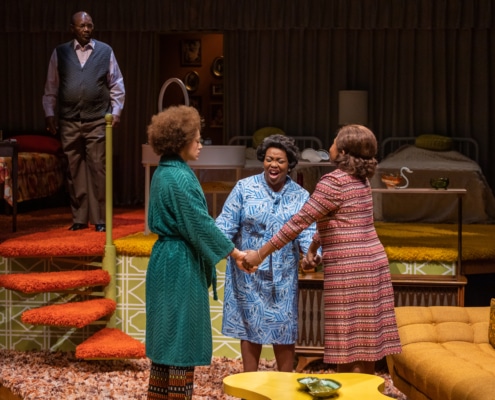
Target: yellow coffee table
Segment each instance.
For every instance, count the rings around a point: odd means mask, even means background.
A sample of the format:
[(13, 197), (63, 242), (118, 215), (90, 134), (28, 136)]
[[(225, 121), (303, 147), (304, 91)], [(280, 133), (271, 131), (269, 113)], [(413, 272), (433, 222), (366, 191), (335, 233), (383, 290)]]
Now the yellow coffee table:
[(375, 375), (355, 373), (315, 374), (291, 373), (287, 372), (266, 371), (240, 373), (226, 377), (223, 381), (223, 389), (226, 394), (237, 397), (249, 400), (309, 400), (316, 399), (299, 386), (297, 379), (309, 376), (320, 378), (332, 379), (341, 383), (342, 387), (338, 390), (337, 395), (328, 398), (334, 400), (381, 400), (390, 399), (389, 397), (382, 394), (385, 387), (384, 379)]

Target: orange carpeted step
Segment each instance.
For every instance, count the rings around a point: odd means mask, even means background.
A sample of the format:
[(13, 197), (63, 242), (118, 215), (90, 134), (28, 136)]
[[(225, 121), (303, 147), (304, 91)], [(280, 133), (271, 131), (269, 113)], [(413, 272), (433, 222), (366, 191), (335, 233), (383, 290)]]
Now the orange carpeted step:
[(117, 359), (140, 358), (145, 358), (145, 345), (136, 339), (117, 329), (113, 328), (104, 328), (76, 347), (75, 358), (88, 359)]
[(98, 286), (105, 286), (109, 284), (111, 278), (108, 272), (100, 269), (94, 270), (83, 270), (69, 271), (34, 273), (5, 274), (0, 276), (0, 286), (10, 290), (20, 291), (26, 293), (38, 293), (60, 291), (85, 287)]
[(22, 322), (37, 325), (44, 325), (81, 328), (105, 316), (111, 315), (116, 310), (116, 301), (109, 299), (96, 299), (86, 301), (52, 305), (42, 307), (24, 312), (21, 317)]

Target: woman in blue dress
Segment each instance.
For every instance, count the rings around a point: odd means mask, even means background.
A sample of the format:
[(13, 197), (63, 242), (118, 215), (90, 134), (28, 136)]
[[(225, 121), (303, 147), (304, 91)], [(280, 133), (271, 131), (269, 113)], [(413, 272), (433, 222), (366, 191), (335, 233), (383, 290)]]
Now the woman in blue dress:
[[(272, 344), (279, 371), (293, 372), (295, 343), (297, 339), (298, 323), (298, 267), (301, 252), (306, 254), (315, 230), (315, 225), (304, 232), (290, 245), (275, 253), (258, 266), (258, 270), (252, 274), (246, 274), (237, 267), (235, 260), (229, 256), (226, 271), (222, 331), (223, 335), (240, 339), (244, 371), (257, 371), (263, 344)], [(290, 178), (289, 173), (298, 163), (298, 150), (292, 139), (282, 135), (272, 135), (264, 140), (257, 149), (257, 159), (263, 162), (264, 171), (260, 174), (243, 179), (238, 182), (226, 200), (221, 213), (216, 220), (216, 224), (239, 250), (258, 248), (268, 241), (304, 204), (309, 197), (309, 193)]]

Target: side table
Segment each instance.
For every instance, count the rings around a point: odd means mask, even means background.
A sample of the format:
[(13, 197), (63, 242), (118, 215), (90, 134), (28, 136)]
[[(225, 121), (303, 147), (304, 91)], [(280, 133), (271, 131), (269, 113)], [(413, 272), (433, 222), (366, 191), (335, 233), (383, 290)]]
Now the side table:
[(16, 232), (17, 228), (17, 210), (18, 188), (18, 146), (17, 142), (6, 140), (8, 141), (0, 141), (0, 157), (11, 157), (12, 162), (12, 169), (10, 172), (12, 188), (12, 232)]
[(383, 378), (375, 375), (356, 373), (312, 374), (308, 374), (272, 371), (258, 371), (256, 372), (246, 372), (228, 376), (223, 379), (223, 389), (226, 394), (248, 400), (313, 400), (313, 398), (308, 392), (301, 388), (297, 380), (300, 378), (310, 376), (322, 379), (331, 379), (339, 382), (342, 386), (338, 391), (338, 400), (354, 400), (358, 399), (375, 400), (380, 400), (391, 399), (384, 395), (385, 383)]

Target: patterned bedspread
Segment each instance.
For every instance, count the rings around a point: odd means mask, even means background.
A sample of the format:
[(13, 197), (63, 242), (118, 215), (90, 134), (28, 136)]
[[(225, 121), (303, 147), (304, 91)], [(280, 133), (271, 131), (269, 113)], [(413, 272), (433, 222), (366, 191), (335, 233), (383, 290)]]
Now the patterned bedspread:
[[(18, 202), (47, 197), (55, 194), (59, 192), (65, 183), (65, 163), (62, 157), (44, 153), (18, 152), (18, 185), (19, 189)], [(11, 157), (0, 157), (0, 189), (3, 193), (4, 199), (12, 206), (12, 202)]]

